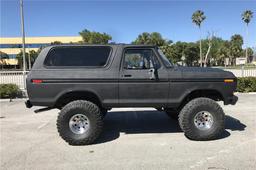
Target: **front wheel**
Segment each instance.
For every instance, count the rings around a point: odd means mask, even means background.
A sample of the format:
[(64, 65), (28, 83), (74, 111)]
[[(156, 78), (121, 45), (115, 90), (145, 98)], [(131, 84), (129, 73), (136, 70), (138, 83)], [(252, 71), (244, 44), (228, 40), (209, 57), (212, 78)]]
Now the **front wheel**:
[(225, 117), (224, 113), (222, 109), (214, 100), (207, 98), (196, 98), (187, 103), (181, 111), (179, 117), (179, 123), (181, 128), (184, 132), (186, 137), (193, 140), (209, 140), (217, 138), (224, 130), (224, 121)]
[(108, 110), (104, 108), (100, 110), (102, 111), (101, 112), (102, 118), (105, 118), (108, 112)]
[(70, 103), (63, 107), (57, 118), (57, 127), (59, 134), (65, 141), (71, 145), (85, 145), (93, 143), (99, 136), (102, 130), (103, 124), (103, 118), (100, 111), (99, 107), (93, 103), (88, 101), (78, 100), (76, 101), (70, 102)]

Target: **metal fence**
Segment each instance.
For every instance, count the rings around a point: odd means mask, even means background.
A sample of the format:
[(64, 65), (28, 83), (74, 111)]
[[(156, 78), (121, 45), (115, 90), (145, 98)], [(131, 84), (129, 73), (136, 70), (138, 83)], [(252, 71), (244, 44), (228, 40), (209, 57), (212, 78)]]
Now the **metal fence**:
[[(25, 89), (24, 87), (25, 83), (24, 82), (23, 71), (0, 71), (0, 84), (4, 84), (11, 83), (18, 85), (20, 89)], [(25, 78), (28, 72), (27, 70), (25, 73)]]
[[(25, 89), (24, 86), (24, 82), (23, 71), (0, 71), (0, 84), (4, 84), (9, 83), (17, 84), (21, 89)], [(256, 68), (249, 68), (233, 69), (229, 69), (223, 68), (223, 70), (229, 71), (233, 73), (236, 77), (256, 77)], [(28, 71), (26, 71), (25, 73), (25, 77), (27, 75)]]
[(256, 68), (252, 69), (253, 68), (242, 68), (240, 69), (223, 69), (223, 70), (232, 72), (236, 77), (256, 77)]

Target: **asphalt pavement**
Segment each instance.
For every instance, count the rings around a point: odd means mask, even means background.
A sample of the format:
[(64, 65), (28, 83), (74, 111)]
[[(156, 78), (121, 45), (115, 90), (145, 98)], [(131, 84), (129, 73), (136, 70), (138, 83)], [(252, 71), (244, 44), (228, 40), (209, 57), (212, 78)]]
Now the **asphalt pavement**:
[(219, 139), (211, 141), (192, 141), (186, 138), (179, 127), (178, 122), (167, 117), (164, 112), (159, 112), (152, 108), (130, 108), (114, 109), (109, 112), (105, 119), (104, 131), (99, 139), (95, 144), (87, 146), (71, 146), (64, 142), (59, 136), (56, 129), (56, 120), (59, 110), (52, 110), (36, 114), (32, 111), (36, 108), (26, 109), (23, 100), (15, 100), (11, 103), (6, 100), (0, 102), (1, 110), (0, 118), (1, 138), (0, 150), (1, 154), (0, 161), (2, 170), (12, 169), (41, 170), (49, 169), (60, 170), (75, 170), (79, 169), (83, 170), (90, 169), (118, 170), (125, 169), (129, 170), (138, 169), (172, 169), (176, 170), (180, 169), (211, 170), (219, 169), (224, 170), (249, 170), (256, 169), (256, 94), (238, 94), (239, 98), (237, 105), (222, 106), (226, 114), (226, 130)]

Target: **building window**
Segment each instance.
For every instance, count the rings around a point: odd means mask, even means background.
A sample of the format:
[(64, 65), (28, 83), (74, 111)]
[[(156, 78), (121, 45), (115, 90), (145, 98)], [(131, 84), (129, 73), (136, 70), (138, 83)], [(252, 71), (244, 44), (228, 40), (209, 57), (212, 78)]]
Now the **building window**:
[[(39, 43), (37, 44), (25, 44), (25, 48), (38, 48), (48, 46), (51, 44), (47, 43)], [(22, 48), (22, 44), (0, 44), (0, 48)]]
[(16, 56), (18, 55), (14, 54), (8, 54), (10, 60), (11, 59), (16, 59)]

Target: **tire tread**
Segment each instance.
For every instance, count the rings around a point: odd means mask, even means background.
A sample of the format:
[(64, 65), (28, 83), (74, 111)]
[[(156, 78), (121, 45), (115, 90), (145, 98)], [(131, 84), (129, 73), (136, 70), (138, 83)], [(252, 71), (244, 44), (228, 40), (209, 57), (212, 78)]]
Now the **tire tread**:
[[(184, 106), (179, 115), (179, 124), (181, 128), (184, 132), (186, 137), (193, 140), (211, 140), (216, 138), (224, 129), (224, 117), (225, 117), (224, 113), (222, 109), (214, 100), (207, 98), (206, 98), (200, 97), (202, 98), (197, 98), (192, 100)], [(214, 110), (216, 110), (217, 114), (220, 114), (221, 118), (222, 119), (216, 120), (219, 126), (217, 126), (217, 129), (212, 133), (206, 136), (203, 136), (198, 133), (194, 133), (194, 132), (190, 126), (190, 122), (189, 115), (193, 109), (194, 108), (199, 106), (202, 105), (207, 105), (211, 107), (213, 107)]]
[[(89, 101), (81, 100), (77, 100), (69, 103), (65, 106), (62, 109), (59, 113), (58, 115), (57, 122), (57, 127), (59, 134), (65, 141), (71, 145), (87, 145), (92, 143), (98, 138), (102, 131), (103, 127), (103, 120), (99, 107), (93, 103)], [(92, 134), (88, 137), (85, 139), (81, 140), (77, 140), (69, 136), (65, 128), (63, 128), (62, 122), (65, 118), (65, 114), (75, 107), (83, 108), (87, 109), (90, 113), (94, 114), (96, 121), (96, 126), (95, 131), (92, 131)]]

